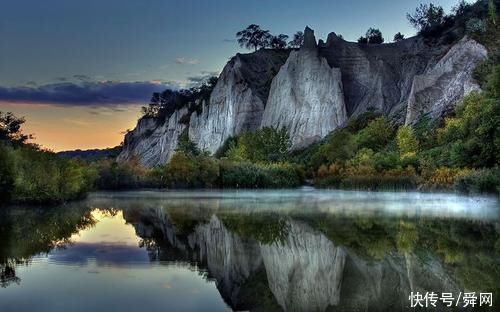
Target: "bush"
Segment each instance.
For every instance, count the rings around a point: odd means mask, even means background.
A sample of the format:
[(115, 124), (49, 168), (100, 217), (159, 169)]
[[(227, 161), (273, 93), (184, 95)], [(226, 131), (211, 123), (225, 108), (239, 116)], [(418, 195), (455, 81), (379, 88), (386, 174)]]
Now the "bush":
[(432, 190), (446, 189), (448, 190), (453, 189), (456, 181), (460, 178), (469, 174), (469, 169), (452, 168), (442, 167), (435, 170), (432, 174), (428, 180), (423, 182), (422, 187), (423, 189)]
[(465, 27), (467, 32), (472, 33), (482, 33), (486, 31), (487, 27), (487, 23), (485, 20), (477, 18), (473, 18), (468, 20), (467, 19)]
[(291, 144), (291, 143), (288, 131), (284, 128), (279, 129), (270, 127), (267, 127), (254, 132), (247, 132), (228, 142), (228, 145), (224, 146), (227, 151), (224, 155), (233, 161), (274, 162), (286, 161)]
[(415, 156), (418, 150), (418, 141), (411, 128), (407, 126), (403, 126), (398, 129), (396, 137), (398, 149), (400, 154), (400, 157), (403, 158)]
[(43, 151), (34, 148), (22, 147), (14, 150), (15, 164), (15, 184), (12, 197), (13, 201), (18, 202), (44, 203), (51, 202), (63, 202), (69, 200), (81, 198), (91, 189), (93, 182), (93, 176), (89, 170), (81, 163), (76, 160), (61, 158), (51, 152)]
[(356, 136), (357, 146), (362, 147), (369, 148), (374, 150), (378, 150), (382, 148), (387, 145), (393, 136), (393, 130), (391, 126), (385, 117), (379, 117), (371, 121), (370, 121), (366, 127), (358, 132)]
[(192, 155), (182, 152), (176, 152), (173, 156), (169, 163), (165, 167), (165, 186), (173, 188), (210, 188), (215, 186), (219, 175), (219, 166), (216, 160), (205, 155)]
[(0, 205), (5, 203), (9, 201), (11, 197), (14, 186), (14, 162), (11, 154), (11, 150), (8, 148), (0, 141)]
[(500, 114), (500, 100), (493, 98), (489, 98), (486, 94), (473, 92), (464, 98), (463, 102), (457, 109), (457, 116), (453, 118), (447, 118), (444, 127), (438, 130), (438, 143), (447, 148), (450, 153), (450, 159), (448, 163), (451, 166), (464, 166), (476, 168), (487, 167), (491, 167), (498, 163), (497, 154), (498, 156), (500, 151), (500, 142), (498, 138), (500, 134), (499, 118)]
[(147, 170), (142, 166), (137, 158), (132, 158), (131, 160), (119, 162), (115, 160), (103, 160), (94, 165), (96, 173), (96, 178), (95, 185), (97, 189), (104, 190), (118, 190), (131, 189), (150, 186), (146, 182)]
[(471, 170), (468, 174), (458, 177), (454, 183), (454, 187), (457, 191), (469, 194), (470, 193), (493, 193), (500, 194), (500, 170), (498, 167), (491, 169), (481, 169)]
[(311, 160), (313, 164), (313, 167), (318, 168), (320, 164), (324, 162), (328, 163), (332, 163), (338, 161), (344, 162), (350, 159), (355, 155), (356, 151), (356, 144), (353, 136), (350, 132), (345, 129), (339, 129), (334, 131), (330, 137), (327, 140), (325, 144), (321, 145), (314, 155), (313, 155)]
[(228, 161), (221, 164), (221, 183), (222, 187), (239, 188), (274, 188), (295, 187), (300, 186), (303, 182), (303, 174), (302, 170), (299, 166), (287, 163), (267, 164), (257, 164), (246, 162), (232, 162)]

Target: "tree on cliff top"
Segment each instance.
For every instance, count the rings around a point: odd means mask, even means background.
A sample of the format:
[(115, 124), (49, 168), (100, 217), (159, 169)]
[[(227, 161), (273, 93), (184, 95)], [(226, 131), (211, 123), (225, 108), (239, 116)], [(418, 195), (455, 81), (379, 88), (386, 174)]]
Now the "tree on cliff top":
[(274, 49), (278, 49), (280, 50), (286, 48), (287, 44), (288, 35), (280, 34), (276, 36), (272, 36), (269, 43), (270, 47)]
[(366, 33), (366, 37), (368, 41), (369, 44), (380, 44), (384, 42), (384, 39), (380, 30), (378, 29), (373, 28), (369, 28)]
[(420, 6), (416, 8), (415, 12), (412, 14), (407, 13), (407, 18), (411, 25), (415, 27), (419, 32), (423, 32), (439, 26), (443, 24), (445, 19), (444, 9), (440, 6), (436, 6), (431, 3), (429, 5), (425, 4), (420, 4)]
[(399, 32), (395, 34), (393, 40), (394, 42), (398, 42), (403, 40), (405, 39), (403, 34), (400, 33), (402, 32)]
[(288, 43), (288, 46), (291, 48), (300, 48), (303, 44), (304, 38), (304, 34), (302, 31), (298, 31), (293, 35), (293, 39)]
[(369, 28), (366, 33), (365, 36), (361, 36), (358, 40), (358, 43), (365, 44), (369, 43), (370, 44), (380, 44), (384, 42), (384, 39), (380, 30), (378, 29), (373, 28)]
[(271, 37), (268, 30), (262, 30), (259, 25), (251, 24), (247, 28), (236, 33), (237, 41), (241, 47), (244, 47), (248, 49), (255, 49), (256, 52), (258, 48), (262, 48), (268, 46), (270, 41)]

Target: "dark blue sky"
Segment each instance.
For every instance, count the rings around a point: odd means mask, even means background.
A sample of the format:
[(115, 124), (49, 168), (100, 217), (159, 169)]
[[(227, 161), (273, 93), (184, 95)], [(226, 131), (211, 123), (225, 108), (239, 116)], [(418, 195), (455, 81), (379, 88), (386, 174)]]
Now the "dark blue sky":
[[(236, 32), (251, 23), (256, 23), (274, 33), (292, 34), (308, 25), (316, 30), (317, 37), (324, 38), (331, 30), (341, 34), (348, 40), (355, 40), (371, 26), (379, 27), (388, 41), (398, 30), (410, 36), (413, 32), (406, 20), (405, 13), (412, 10), (422, 1), (402, 0), (395, 1), (383, 0), (373, 1), (361, 0), (277, 1), (273, 0), (233, 1), (115, 0), (88, 0), (84, 1), (52, 0), (2, 0), (0, 15), (0, 87), (7, 87), (54, 83), (74, 80), (74, 75), (86, 75), (90, 80), (142, 81), (160, 80), (164, 82), (185, 83), (196, 77), (220, 71), (226, 62), (235, 52), (242, 51), (233, 40)], [(441, 5), (448, 11), (457, 0), (437, 0), (433, 3)]]

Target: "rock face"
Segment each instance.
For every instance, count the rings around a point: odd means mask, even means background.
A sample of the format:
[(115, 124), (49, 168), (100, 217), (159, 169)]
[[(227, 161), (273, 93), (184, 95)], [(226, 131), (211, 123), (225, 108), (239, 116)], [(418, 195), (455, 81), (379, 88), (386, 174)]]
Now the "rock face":
[(289, 52), (283, 51), (261, 50), (247, 55), (237, 54), (224, 68), (210, 97), (209, 103), (204, 104), (202, 113), (198, 115), (195, 111), (191, 116), (191, 121), (189, 127), (189, 136), (192, 141), (198, 144), (199, 148), (214, 153), (224, 142), (228, 138), (246, 131), (256, 130), (260, 126), (269, 91), (269, 84), (286, 60)]
[(377, 109), (397, 124), (413, 124), (423, 115), (438, 118), (453, 108), (465, 94), (478, 88), (472, 77), (472, 73), (476, 65), (487, 57), (486, 48), (466, 36), (456, 43), (445, 43), (441, 40), (430, 41), (418, 36), (395, 43), (383, 44), (361, 44), (345, 41), (333, 33), (329, 34), (327, 41), (317, 44), (312, 30), (306, 27), (304, 45), (299, 51), (278, 51), (265, 49), (249, 54), (238, 54), (229, 61), (222, 72), (209, 100), (203, 100), (201, 112), (190, 113), (189, 124), (180, 123), (181, 118), (189, 112), (185, 109), (176, 110), (166, 121), (141, 119), (135, 129), (126, 135), (124, 147), (118, 160), (125, 160), (137, 156), (142, 163), (149, 167), (167, 162), (175, 151), (178, 136), (187, 127), (190, 139), (202, 149), (214, 153), (229, 137), (268, 126), (288, 128), (294, 149), (302, 148), (324, 137), (331, 131), (343, 125), (347, 118), (361, 114), (371, 108)]
[(417, 121), (420, 116), (427, 115), (431, 118), (438, 118), (443, 114), (453, 109), (455, 103), (472, 91), (479, 90), (479, 87), (474, 81), (472, 77), (473, 70), (479, 62), (487, 57), (487, 52), (485, 47), (472, 40), (465, 37), (450, 49), (439, 61), (436, 65), (426, 69), (424, 73), (414, 77), (412, 86), (408, 101), (407, 113), (405, 123), (412, 124)]
[(152, 167), (156, 165), (166, 163), (172, 156), (176, 148), (178, 137), (187, 126), (178, 121), (188, 112), (187, 107), (174, 112), (164, 123), (159, 124), (157, 119), (151, 118), (144, 118), (140, 119), (135, 129), (129, 132), (125, 136), (123, 148), (117, 160), (128, 160), (137, 157), (142, 164), (148, 167)]
[(292, 143), (292, 148), (298, 149), (303, 148), (314, 142), (319, 140), (344, 123), (347, 119), (340, 69), (330, 67), (326, 59), (318, 55), (318, 51), (312, 30), (306, 27), (304, 45), (299, 51), (292, 51), (288, 59), (272, 82), (270, 93), (263, 117), (262, 127), (275, 127), (288, 129)]

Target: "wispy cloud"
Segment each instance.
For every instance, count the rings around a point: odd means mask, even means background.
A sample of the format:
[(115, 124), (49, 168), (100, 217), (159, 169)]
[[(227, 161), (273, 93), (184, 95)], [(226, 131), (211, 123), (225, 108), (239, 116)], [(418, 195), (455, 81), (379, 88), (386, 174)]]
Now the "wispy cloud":
[(98, 106), (142, 103), (148, 100), (153, 92), (159, 92), (169, 88), (178, 89), (178, 84), (159, 81), (136, 81), (132, 82), (118, 81), (88, 81), (79, 75), (75, 75), (80, 77), (81, 81), (75, 82), (59, 82), (37, 86), (31, 85), (15, 87), (4, 87), (0, 86), (0, 101), (4, 102), (25, 103), (51, 103), (53, 104), (81, 106), (85, 105), (89, 106), (96, 105)]
[(220, 75), (218, 71), (201, 71), (200, 74), (188, 77), (187, 78), (187, 87), (190, 87), (198, 85), (208, 80), (211, 77)]
[(177, 58), (175, 59), (175, 63), (180, 64), (195, 65), (200, 63), (201, 62), (197, 59), (188, 59), (181, 57), (182, 58)]

